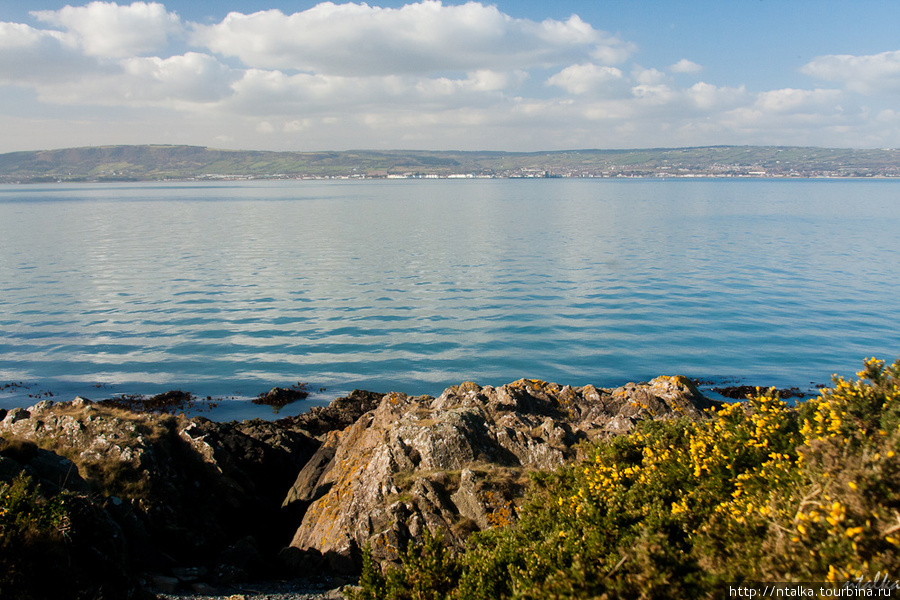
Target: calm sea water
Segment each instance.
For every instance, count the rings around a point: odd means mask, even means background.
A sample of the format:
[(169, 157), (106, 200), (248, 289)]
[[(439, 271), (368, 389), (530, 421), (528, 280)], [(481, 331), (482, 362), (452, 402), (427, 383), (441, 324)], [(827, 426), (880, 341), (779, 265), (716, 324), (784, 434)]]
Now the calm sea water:
[(496, 385), (527, 376), (570, 384), (612, 386), (677, 373), (708, 380), (809, 388), (811, 382), (828, 382), (832, 373), (852, 375), (868, 355), (893, 361), (900, 349), (900, 181), (442, 180), (438, 181), (248, 182), (243, 183), (0, 186), (0, 384), (23, 382), (0, 391), (0, 406), (27, 406), (46, 390), (65, 401), (78, 394), (97, 399), (121, 393), (156, 393), (175, 388), (222, 398), (213, 418), (272, 416), (271, 408), (252, 406), (246, 399), (279, 385), (307, 382), (314, 394), (281, 414), (295, 414), (356, 388), (434, 395), (463, 380)]

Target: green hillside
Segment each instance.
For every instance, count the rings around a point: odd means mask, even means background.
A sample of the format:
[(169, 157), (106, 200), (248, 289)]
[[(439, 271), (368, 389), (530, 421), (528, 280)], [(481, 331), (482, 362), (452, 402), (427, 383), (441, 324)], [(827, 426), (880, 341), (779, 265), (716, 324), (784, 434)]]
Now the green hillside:
[(900, 150), (888, 149), (861, 150), (802, 147), (783, 147), (719, 146), (671, 149), (605, 150), (581, 150), (523, 153), (507, 152), (405, 151), (276, 152), (223, 150), (191, 146), (142, 145), (138, 146), (103, 146), (0, 154), (0, 182), (125, 181), (250, 178), (433, 176), (443, 177), (457, 175), (507, 177), (696, 176), (843, 177), (900, 176)]

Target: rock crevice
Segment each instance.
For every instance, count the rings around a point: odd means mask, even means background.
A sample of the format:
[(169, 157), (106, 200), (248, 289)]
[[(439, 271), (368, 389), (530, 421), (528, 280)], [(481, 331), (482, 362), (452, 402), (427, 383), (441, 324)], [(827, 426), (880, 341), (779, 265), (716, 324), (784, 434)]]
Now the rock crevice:
[(468, 382), (447, 389), (438, 398), (391, 393), (382, 397), (376, 406), (343, 430), (330, 432), (318, 455), (304, 467), (287, 496), (285, 507), (304, 503), (302, 520), (284, 556), (300, 570), (313, 568), (315, 557), (327, 557), (332, 568), (358, 564), (360, 550), (368, 546), (382, 562), (398, 561), (399, 551), (411, 540), (420, 540), (424, 528), (441, 531), (450, 547), (461, 548), (471, 531), (514, 523), (530, 469), (553, 469), (577, 457), (581, 443), (626, 432), (641, 418), (704, 418), (703, 410), (712, 404), (684, 377), (659, 377), (648, 383), (630, 384), (611, 390), (588, 386), (576, 388), (526, 379), (499, 387), (483, 386)]
[[(0, 411), (0, 481), (8, 481), (24, 470), (51, 492), (66, 488), (93, 506), (101, 522), (118, 536), (116, 543), (94, 548), (122, 568), (177, 579), (188, 569), (200, 569), (212, 584), (271, 574), (276, 563), (301, 574), (356, 571), (362, 549), (368, 546), (381, 563), (394, 563), (405, 546), (439, 530), (452, 549), (461, 549), (472, 532), (514, 523), (532, 470), (555, 468), (578, 457), (583, 443), (627, 432), (641, 419), (705, 418), (704, 409), (712, 405), (685, 377), (659, 377), (648, 383), (632, 383), (615, 389), (564, 386), (527, 379), (496, 387), (467, 382), (448, 388), (438, 397), (357, 391), (296, 417), (274, 421), (214, 422), (204, 418), (138, 413), (81, 399), (54, 404), (46, 400), (29, 408)], [(105, 547), (122, 549), (124, 560), (108, 552)]]

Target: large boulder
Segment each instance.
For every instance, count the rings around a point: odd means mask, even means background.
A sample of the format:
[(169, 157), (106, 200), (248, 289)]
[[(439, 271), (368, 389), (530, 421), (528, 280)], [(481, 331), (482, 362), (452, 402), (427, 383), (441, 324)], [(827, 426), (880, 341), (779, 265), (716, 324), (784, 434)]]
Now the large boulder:
[(361, 549), (367, 546), (381, 562), (397, 561), (400, 550), (411, 540), (420, 540), (426, 527), (433, 533), (441, 530), (448, 544), (459, 549), (472, 531), (514, 523), (530, 469), (552, 469), (577, 457), (579, 442), (627, 432), (640, 419), (704, 418), (703, 410), (712, 404), (685, 377), (659, 377), (648, 383), (628, 384), (612, 391), (589, 386), (576, 388), (533, 380), (522, 380), (499, 387), (481, 386), (468, 382), (447, 389), (438, 398), (391, 393), (380, 397), (376, 406), (343, 430), (331, 430), (314, 458), (301, 470), (283, 505), (304, 517), (283, 557), (300, 571), (325, 567), (349, 571), (357, 566)]

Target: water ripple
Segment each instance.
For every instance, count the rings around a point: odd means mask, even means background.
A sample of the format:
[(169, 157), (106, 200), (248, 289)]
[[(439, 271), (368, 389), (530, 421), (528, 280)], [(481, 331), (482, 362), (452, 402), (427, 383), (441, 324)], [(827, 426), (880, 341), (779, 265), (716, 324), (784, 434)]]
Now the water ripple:
[(434, 394), (465, 379), (497, 384), (526, 376), (577, 384), (613, 385), (673, 371), (703, 378), (736, 377), (782, 386), (825, 380), (832, 372), (853, 373), (863, 356), (894, 357), (900, 350), (900, 297), (893, 282), (900, 280), (900, 183), (887, 181), (805, 182), (637, 182), (556, 180), (539, 182), (475, 181), (459, 187), (436, 182), (257, 182), (224, 186), (151, 184), (5, 187), (0, 205), (0, 380), (30, 380), (63, 393), (95, 394), (94, 384), (110, 391), (159, 391), (178, 386), (202, 395), (255, 394), (273, 385), (307, 381), (330, 390), (316, 402), (357, 387)]

